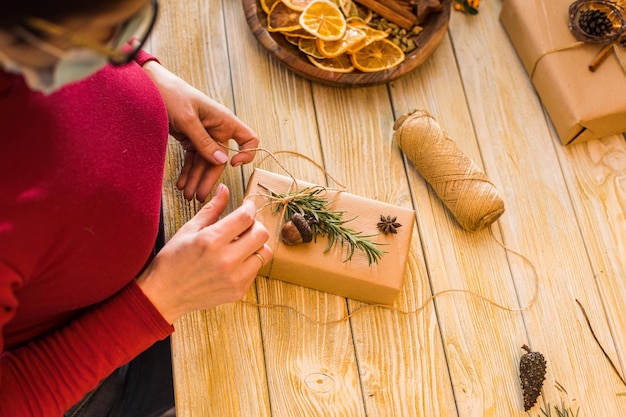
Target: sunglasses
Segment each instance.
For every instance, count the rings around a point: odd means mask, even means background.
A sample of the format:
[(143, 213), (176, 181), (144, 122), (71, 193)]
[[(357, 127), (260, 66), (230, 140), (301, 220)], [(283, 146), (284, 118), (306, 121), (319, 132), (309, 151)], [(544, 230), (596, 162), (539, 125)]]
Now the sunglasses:
[(25, 20), (27, 26), (44, 34), (62, 39), (75, 46), (88, 48), (106, 56), (112, 65), (119, 66), (127, 64), (133, 60), (146, 41), (153, 29), (158, 15), (158, 0), (153, 0), (140, 10), (132, 17), (120, 26), (112, 40), (105, 45), (96, 41), (91, 40), (79, 34), (75, 33), (47, 20), (35, 17), (30, 17)]

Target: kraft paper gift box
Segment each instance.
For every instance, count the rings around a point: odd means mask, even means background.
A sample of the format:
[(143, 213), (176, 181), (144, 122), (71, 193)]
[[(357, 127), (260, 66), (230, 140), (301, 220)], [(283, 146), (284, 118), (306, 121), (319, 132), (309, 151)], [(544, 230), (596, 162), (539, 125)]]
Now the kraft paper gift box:
[[(372, 304), (392, 304), (403, 287), (411, 238), (414, 229), (415, 211), (354, 195), (347, 192), (328, 189), (323, 197), (331, 202), (328, 206), (329, 210), (343, 212), (342, 219), (347, 221), (345, 226), (360, 232), (374, 242), (382, 244), (378, 247), (386, 252), (377, 263), (369, 264), (366, 254), (357, 249), (350, 260), (346, 261), (349, 249), (338, 242), (325, 254), (328, 242), (327, 238), (317, 237), (316, 241), (294, 245), (285, 245), (280, 238), (281, 229), (285, 222), (282, 206), (277, 209), (276, 200), (270, 199), (268, 190), (277, 193), (287, 193), (315, 185), (298, 180), (296, 187), (292, 178), (256, 168), (248, 184), (245, 198), (254, 201), (258, 210), (257, 218), (270, 232), (269, 242), (275, 257), (260, 270), (260, 275)], [(397, 234), (383, 234), (376, 228), (381, 216), (397, 216), (397, 220), (402, 226), (397, 229)]]
[[(626, 132), (626, 74), (613, 52), (593, 73), (588, 68), (604, 44), (588, 44), (573, 46), (577, 40), (569, 29), (569, 7), (574, 0), (505, 0), (501, 10), (500, 21), (507, 32), (541, 99), (563, 144), (567, 145)], [(571, 46), (568, 50), (553, 51)]]

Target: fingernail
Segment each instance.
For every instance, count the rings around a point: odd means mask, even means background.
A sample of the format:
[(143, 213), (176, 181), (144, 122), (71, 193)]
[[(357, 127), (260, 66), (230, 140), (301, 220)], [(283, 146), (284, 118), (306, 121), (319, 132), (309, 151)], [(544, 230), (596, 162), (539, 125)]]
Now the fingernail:
[(225, 186), (223, 183), (219, 183), (214, 193), (214, 197), (215, 197), (219, 196), (222, 192), (224, 190)]
[(243, 204), (249, 206), (244, 208), (247, 210), (251, 210), (249, 211), (254, 212), (255, 217), (256, 215), (256, 206), (253, 201), (249, 200), (245, 200)]
[(233, 163), (233, 167), (238, 167), (242, 165), (242, 162), (238, 162), (234, 164)]
[(218, 150), (214, 152), (213, 156), (218, 163), (221, 164), (225, 164), (228, 160), (228, 158), (227, 154), (220, 150)]

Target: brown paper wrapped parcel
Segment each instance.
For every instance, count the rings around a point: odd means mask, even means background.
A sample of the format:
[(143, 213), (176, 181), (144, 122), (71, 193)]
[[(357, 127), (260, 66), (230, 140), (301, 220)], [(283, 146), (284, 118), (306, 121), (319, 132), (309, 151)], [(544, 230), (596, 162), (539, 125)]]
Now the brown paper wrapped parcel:
[(501, 10), (500, 19), (530, 76), (534, 66), (536, 67), (531, 79), (545, 107), (562, 142), (567, 145), (626, 132), (626, 75), (613, 53), (595, 72), (591, 72), (588, 67), (602, 47), (602, 44), (586, 44), (555, 52), (550, 52), (574, 44), (578, 42), (569, 29), (569, 6), (575, 0), (505, 0)]
[[(344, 225), (367, 235), (372, 235), (369, 240), (382, 244), (378, 247), (386, 252), (378, 262), (369, 265), (367, 255), (356, 249), (350, 261), (345, 261), (348, 249), (337, 241), (330, 251), (324, 253), (328, 242), (326, 238), (317, 237), (317, 241), (295, 245), (285, 245), (280, 239), (280, 232), (284, 222), (284, 213), (282, 209), (275, 210), (277, 204), (269, 205), (270, 199), (267, 189), (277, 193), (285, 193), (302, 189), (314, 185), (301, 181), (297, 181), (297, 186), (293, 184), (293, 180), (289, 177), (256, 168), (250, 179), (246, 192), (246, 198), (254, 201), (258, 209), (257, 219), (263, 223), (270, 232), (269, 242), (274, 252), (274, 258), (261, 269), (260, 275), (372, 304), (392, 304), (403, 287), (412, 233), (414, 228), (415, 212), (412, 210), (365, 198), (345, 192), (329, 190), (324, 198), (333, 203), (328, 206), (330, 210), (343, 212), (343, 219), (350, 220)], [(397, 234), (383, 234), (376, 228), (381, 216), (397, 216), (397, 220), (402, 226), (397, 229)]]

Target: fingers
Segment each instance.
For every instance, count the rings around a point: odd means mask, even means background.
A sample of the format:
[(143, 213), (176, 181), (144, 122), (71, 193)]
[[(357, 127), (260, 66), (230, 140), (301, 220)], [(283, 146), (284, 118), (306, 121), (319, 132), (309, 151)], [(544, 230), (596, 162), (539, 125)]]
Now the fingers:
[(255, 221), (256, 215), (256, 207), (252, 201), (247, 200), (238, 208), (220, 220), (219, 217), (227, 206), (229, 198), (229, 189), (223, 184), (219, 184), (212, 199), (200, 209), (196, 215), (181, 228), (191, 229), (201, 233), (205, 230), (210, 239), (219, 239), (220, 244), (225, 245), (235, 243), (234, 250), (242, 253), (251, 254), (267, 241), (269, 234), (261, 223)]
[(185, 159), (184, 164), (176, 184), (177, 188), (183, 191), (184, 197), (188, 200), (192, 200), (195, 196), (198, 201), (205, 201), (214, 185), (225, 168), (225, 165), (212, 165), (201, 156), (192, 150), (185, 152)]
[[(194, 151), (185, 151), (184, 155), (184, 159), (183, 166), (179, 175), (176, 185), (179, 190), (184, 190), (188, 182), (190, 173), (194, 165), (195, 153)], [(192, 198), (188, 198), (187, 193), (183, 193), (186, 199), (190, 200)]]
[(199, 183), (195, 187), (195, 193), (197, 201), (205, 201), (214, 185), (225, 168), (225, 166), (212, 166), (205, 170)]
[(237, 136), (240, 138), (247, 137), (247, 139), (238, 139), (234, 138), (237, 142), (239, 144), (240, 150), (231, 160), (231, 165), (236, 167), (240, 165), (249, 163), (253, 161), (256, 155), (256, 151), (250, 149), (255, 149), (259, 148), (260, 139), (254, 134), (255, 133), (251, 131), (246, 133), (252, 136)]
[(184, 118), (176, 122), (174, 128), (175, 137), (184, 145), (184, 141), (192, 144), (184, 149), (195, 149), (201, 156), (214, 165), (225, 165), (229, 158), (227, 145), (229, 140), (234, 140), (241, 151), (234, 156), (231, 161), (231, 166), (238, 166), (242, 164), (251, 162), (255, 156), (253, 149), (258, 148), (259, 140), (255, 132), (232, 113), (229, 109), (218, 103), (203, 96), (196, 114), (187, 114)]
[(246, 200), (242, 205), (216, 223), (211, 228), (210, 233), (219, 236), (223, 244), (237, 243), (231, 249), (238, 253), (243, 253), (250, 254), (263, 245), (267, 239), (266, 230), (260, 223), (255, 221), (256, 215), (256, 207), (252, 201)]
[(273, 256), (273, 252), (270, 246), (266, 243), (259, 249), (250, 255), (246, 261), (248, 267), (256, 273), (264, 266), (270, 262)]
[(238, 208), (220, 220), (219, 218), (228, 204), (229, 192), (225, 185), (219, 184), (211, 200), (173, 236), (137, 280), (142, 290), (170, 324), (183, 314), (190, 311), (214, 307), (221, 304), (237, 301), (245, 296), (261, 267), (271, 261), (273, 254), (268, 242), (269, 234), (266, 228), (256, 219), (256, 207), (252, 201), (247, 200)]
[(191, 142), (198, 153), (208, 161), (215, 165), (224, 165), (229, 160), (227, 150), (222, 146), (207, 132), (207, 128), (203, 125), (200, 119), (196, 117), (197, 118), (192, 118), (178, 128)]
[(227, 207), (229, 199), (229, 189), (223, 184), (219, 184), (211, 200), (201, 208), (195, 216), (182, 227), (185, 228), (190, 228), (198, 231), (210, 225), (214, 224), (218, 221), (220, 216)]

